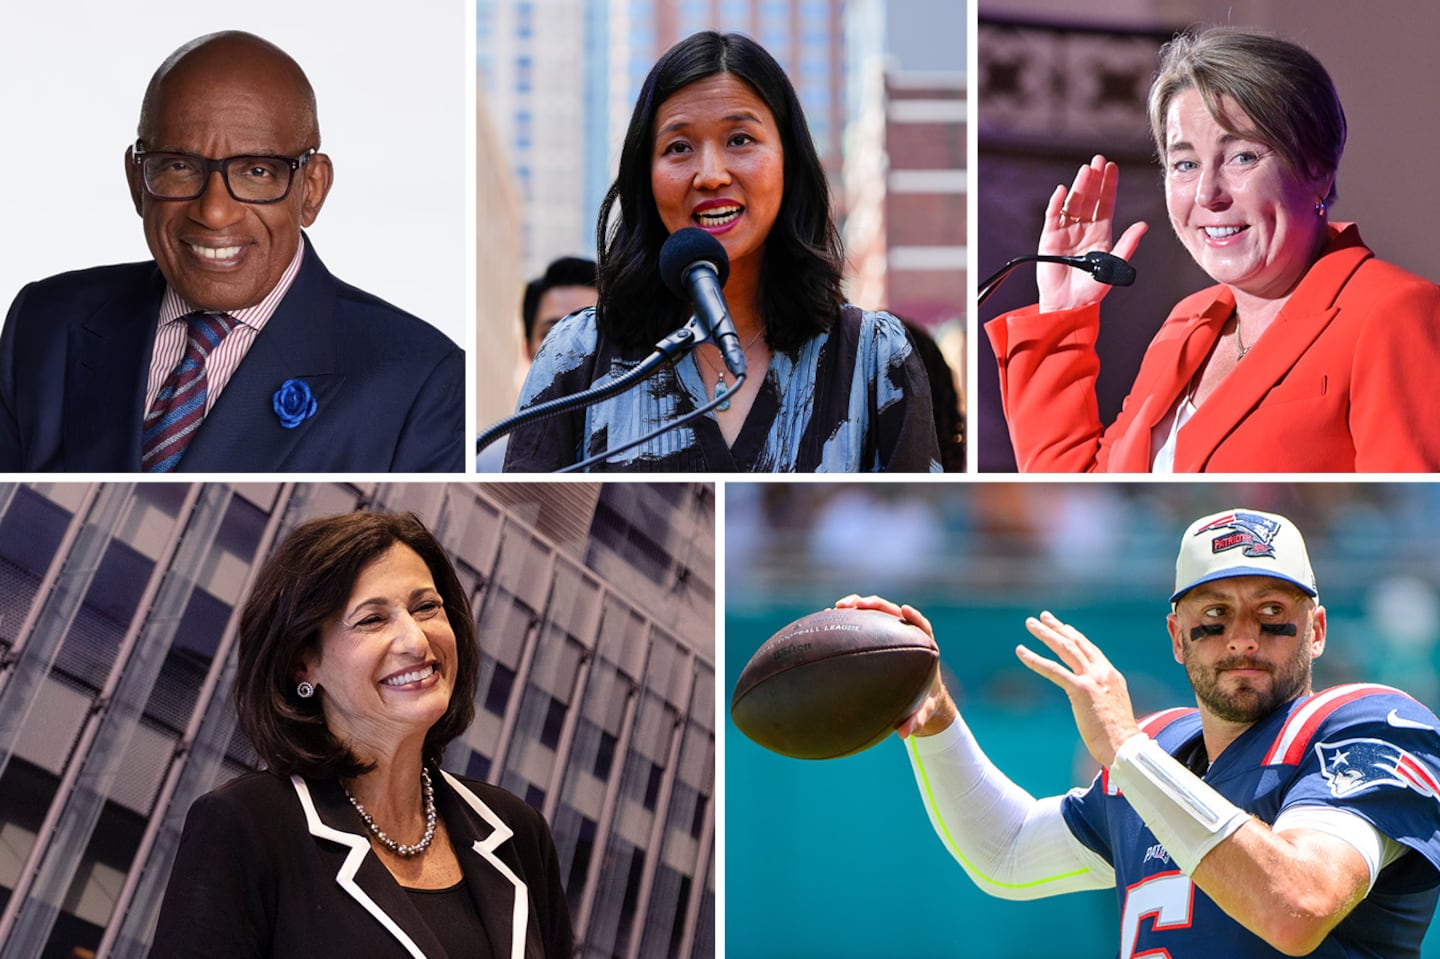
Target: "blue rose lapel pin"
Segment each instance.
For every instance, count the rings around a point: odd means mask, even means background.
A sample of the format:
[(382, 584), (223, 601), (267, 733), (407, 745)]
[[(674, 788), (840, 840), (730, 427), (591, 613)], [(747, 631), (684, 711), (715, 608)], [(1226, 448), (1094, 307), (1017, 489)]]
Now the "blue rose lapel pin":
[(317, 412), (317, 402), (308, 384), (302, 379), (287, 379), (273, 395), (272, 405), (282, 427), (292, 430)]

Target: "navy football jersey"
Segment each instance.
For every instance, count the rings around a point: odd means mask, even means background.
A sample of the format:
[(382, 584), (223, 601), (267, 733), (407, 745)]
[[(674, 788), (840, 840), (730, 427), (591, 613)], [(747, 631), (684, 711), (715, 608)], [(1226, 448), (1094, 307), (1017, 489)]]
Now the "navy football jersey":
[[(1269, 825), (1286, 808), (1303, 805), (1339, 806), (1368, 820), (1377, 830), (1412, 850), (1381, 871), (1370, 893), (1311, 955), (1323, 957), (1417, 957), (1440, 890), (1440, 723), (1431, 711), (1400, 691), (1371, 683), (1335, 687), (1296, 701), (1249, 728), (1216, 759), (1202, 778), (1230, 801)], [(1282, 955), (1228, 916), (1186, 877), (1102, 771), (1088, 789), (1072, 791), (1061, 805), (1067, 825), (1078, 840), (1112, 864), (1121, 917), (1119, 956), (1225, 957), (1239, 959)], [(1194, 708), (1169, 710), (1146, 719), (1140, 726), (1181, 762), (1203, 746), (1200, 716)]]

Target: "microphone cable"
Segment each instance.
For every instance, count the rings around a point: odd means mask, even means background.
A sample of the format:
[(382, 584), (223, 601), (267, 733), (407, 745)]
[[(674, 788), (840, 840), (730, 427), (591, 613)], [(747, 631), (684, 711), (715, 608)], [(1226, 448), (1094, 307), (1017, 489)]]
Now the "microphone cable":
[(647, 378), (666, 361), (675, 359), (692, 349), (698, 342), (696, 325), (693, 321), (667, 337), (655, 346), (654, 351), (629, 371), (592, 387), (580, 393), (559, 397), (531, 407), (493, 425), (480, 434), (476, 440), (476, 453), (481, 452), (500, 437), (522, 426), (551, 417), (623, 392)]
[(734, 385), (731, 389), (671, 423), (666, 423), (646, 434), (619, 447), (605, 450), (582, 461), (555, 471), (557, 473), (567, 473), (582, 470), (613, 455), (620, 453), (646, 442), (663, 433), (686, 424), (724, 403), (729, 394), (740, 388), (746, 379), (747, 373), (741, 373), (736, 376)]

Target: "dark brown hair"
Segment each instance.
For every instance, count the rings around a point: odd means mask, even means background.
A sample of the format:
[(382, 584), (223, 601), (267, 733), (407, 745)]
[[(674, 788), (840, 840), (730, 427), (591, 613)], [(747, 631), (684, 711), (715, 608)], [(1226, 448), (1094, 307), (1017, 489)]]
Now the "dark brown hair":
[(296, 692), (296, 675), (303, 653), (318, 646), (322, 624), (341, 610), (363, 568), (399, 542), (414, 550), (429, 568), (456, 640), (458, 670), (447, 710), (425, 735), (425, 762), (437, 764), (445, 747), (468, 727), (473, 718), (478, 671), (478, 647), (475, 624), (467, 596), (443, 547), (413, 513), (357, 512), (308, 521), (293, 530), (264, 564), (243, 610), (240, 623), (238, 677), (234, 695), (241, 725), (261, 759), (274, 772), (324, 778), (356, 776), (370, 769), (326, 727), (319, 698), (301, 699)]
[(629, 349), (653, 344), (686, 321), (692, 309), (667, 289), (659, 277), (658, 254), (669, 234), (660, 219), (651, 184), (655, 117), (664, 102), (688, 85), (721, 74), (733, 75), (748, 85), (771, 112), (780, 134), (783, 153), (783, 192), (777, 216), (763, 247), (762, 297), (766, 342), (775, 350), (793, 354), (809, 339), (829, 329), (841, 313), (843, 251), (833, 219), (827, 180), (796, 93), (782, 67), (759, 43), (742, 34), (705, 31), (680, 40), (661, 57), (644, 80), (623, 142), (617, 175), (601, 204), (596, 230), (599, 266), (598, 328), (611, 340)]

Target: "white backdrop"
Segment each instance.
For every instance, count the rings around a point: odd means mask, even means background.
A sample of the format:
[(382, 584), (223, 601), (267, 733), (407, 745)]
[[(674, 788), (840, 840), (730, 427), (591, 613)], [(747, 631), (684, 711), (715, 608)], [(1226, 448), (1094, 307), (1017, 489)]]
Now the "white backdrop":
[(285, 0), (248, 0), (242, 4), (128, 2), (65, 0), (55, 3), (6, 4), (0, 19), (0, 171), (5, 200), (0, 213), (0, 310), (30, 281), (68, 270), (151, 258), (124, 177), (124, 149), (135, 140), (140, 102), (152, 72), (176, 47), (197, 36), (225, 29), (249, 30), (275, 43), (300, 63), (316, 91), (323, 151), (332, 157), (336, 181), (321, 213), (307, 233), (334, 275), (427, 320), (465, 348), (471, 346), (465, 215), (474, 192), (467, 171), (467, 84), (474, 81), (467, 51), (467, 0), (306, 4)]

